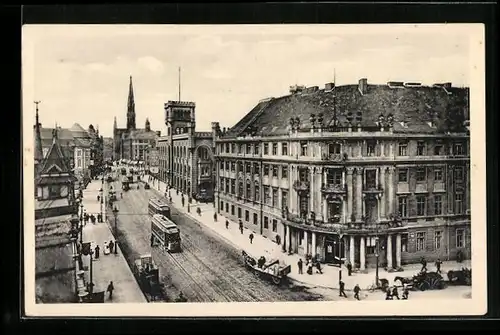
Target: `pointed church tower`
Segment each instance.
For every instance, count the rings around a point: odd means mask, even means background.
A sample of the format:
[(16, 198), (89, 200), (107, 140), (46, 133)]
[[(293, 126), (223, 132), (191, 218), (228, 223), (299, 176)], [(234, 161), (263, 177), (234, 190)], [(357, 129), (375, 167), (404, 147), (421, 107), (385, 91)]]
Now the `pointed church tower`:
[(42, 162), (43, 160), (43, 152), (41, 134), (41, 125), (39, 121), (39, 114), (38, 105), (41, 101), (35, 101), (36, 106), (35, 135), (35, 149), (34, 153), (35, 167), (35, 175), (37, 172), (38, 168)]
[(136, 120), (135, 107), (134, 94), (133, 89), (132, 76), (130, 76), (129, 91), (127, 109), (127, 130), (135, 130), (136, 128)]
[(146, 118), (145, 126), (145, 130), (146, 132), (150, 132), (151, 131), (150, 122), (148, 118)]

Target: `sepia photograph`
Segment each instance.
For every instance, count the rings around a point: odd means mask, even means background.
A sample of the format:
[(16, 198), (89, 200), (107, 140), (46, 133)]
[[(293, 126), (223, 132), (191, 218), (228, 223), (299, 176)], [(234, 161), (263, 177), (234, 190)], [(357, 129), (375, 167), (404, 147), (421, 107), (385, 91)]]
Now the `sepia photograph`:
[(23, 25), (22, 60), (24, 214), (22, 226), (25, 312), (27, 316), (338, 316), (481, 315), (487, 312), (485, 102), (484, 27), (480, 24), (222, 25), (28, 25)]

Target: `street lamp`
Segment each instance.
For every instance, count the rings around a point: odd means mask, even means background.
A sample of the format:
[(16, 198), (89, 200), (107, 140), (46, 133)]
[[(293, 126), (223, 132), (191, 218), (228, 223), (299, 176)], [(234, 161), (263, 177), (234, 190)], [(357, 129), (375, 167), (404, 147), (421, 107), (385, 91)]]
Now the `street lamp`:
[(119, 212), (119, 211), (116, 207), (116, 205), (113, 210), (112, 211), (112, 212), (114, 216), (115, 221), (114, 222), (114, 229), (115, 241), (117, 238), (117, 216)]
[(379, 247), (380, 243), (379, 244), (378, 228), (377, 230), (377, 236), (375, 237), (376, 245), (376, 264), (375, 283), (378, 288), (379, 286), (379, 257), (380, 251)]

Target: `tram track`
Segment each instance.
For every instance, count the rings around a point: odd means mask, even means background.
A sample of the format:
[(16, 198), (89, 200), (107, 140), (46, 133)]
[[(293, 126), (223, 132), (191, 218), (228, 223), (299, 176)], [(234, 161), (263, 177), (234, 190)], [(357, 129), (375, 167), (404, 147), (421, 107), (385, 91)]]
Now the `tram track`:
[[(255, 277), (253, 273), (247, 270), (242, 262), (240, 252), (216, 235), (209, 229), (175, 207), (172, 208), (172, 219), (180, 227), (182, 252), (178, 253), (170, 253), (163, 249), (150, 246), (150, 218), (147, 214), (148, 198), (159, 195), (155, 189), (146, 190), (134, 188), (127, 192), (123, 192), (123, 198), (118, 197), (117, 205), (124, 215), (118, 215), (119, 229), (123, 236), (124, 241), (136, 256), (150, 252), (160, 271), (161, 280), (165, 285), (167, 296), (173, 301), (181, 290), (189, 302), (241, 302), (270, 301), (300, 301), (311, 300), (308, 292), (293, 290), (288, 287), (279, 287)], [(122, 187), (117, 183), (113, 186), (117, 191)]]

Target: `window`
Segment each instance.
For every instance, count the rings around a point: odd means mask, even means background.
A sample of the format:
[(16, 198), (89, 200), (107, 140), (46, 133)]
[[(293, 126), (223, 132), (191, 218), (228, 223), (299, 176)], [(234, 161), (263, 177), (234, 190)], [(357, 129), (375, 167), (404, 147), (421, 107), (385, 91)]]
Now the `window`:
[(243, 183), (241, 180), (238, 184), (238, 196), (241, 197), (242, 197), (244, 193), (243, 187)]
[(367, 141), (367, 156), (375, 156), (375, 143), (373, 141), (369, 141), (368, 143)]
[(229, 211), (229, 205), (227, 202), (225, 205), (225, 212), (228, 213)]
[(426, 200), (425, 196), (418, 196), (416, 197), (417, 207), (417, 216), (424, 216), (426, 212)]
[(231, 215), (234, 215), (235, 213), (235, 209), (234, 205), (231, 205)]
[(408, 235), (407, 233), (403, 233), (402, 235), (401, 233), (401, 252), (407, 252), (408, 250)]
[(227, 193), (231, 192), (230, 191), (230, 179), (225, 179), (225, 188), (224, 192)]
[(287, 156), (288, 154), (288, 143), (282, 143), (282, 155)]
[(398, 182), (403, 183), (404, 183), (408, 182), (408, 169), (406, 168), (399, 168), (398, 171)]
[(416, 235), (416, 251), (423, 251), (425, 250), (426, 238), (426, 233), (424, 232), (417, 232)]
[(225, 164), (225, 170), (229, 171), (230, 169), (230, 162), (226, 161)]
[(255, 144), (254, 147), (254, 153), (255, 155), (259, 155), (260, 149), (260, 148), (259, 144)]
[(264, 155), (268, 155), (269, 153), (269, 145), (268, 143), (264, 143)]
[(465, 245), (465, 239), (464, 230), (462, 229), (456, 229), (456, 247), (459, 248), (463, 248)]
[(434, 236), (434, 249), (437, 250), (441, 249), (442, 244), (442, 240), (443, 232), (441, 231), (435, 231)]
[(434, 155), (437, 155), (438, 156), (442, 154), (442, 148), (443, 148), (442, 144), (436, 144), (434, 147)]
[(272, 176), (274, 177), (278, 177), (278, 172), (279, 166), (277, 165), (273, 165), (272, 168)]
[(236, 153), (236, 145), (233, 143), (231, 143), (231, 153)]
[(273, 232), (277, 232), (277, 221), (278, 220), (274, 219), (272, 221), (272, 230)]
[(278, 156), (278, 143), (273, 143), (272, 146), (272, 155), (276, 156), (277, 154)]
[(454, 146), (454, 155), (464, 155), (464, 152), (462, 143), (455, 143)]
[(282, 166), (282, 177), (283, 179), (287, 179), (288, 177), (288, 167), (286, 166)]
[(242, 216), (242, 211), (240, 207), (238, 207), (238, 218), (240, 219)]
[(245, 221), (248, 222), (250, 221), (250, 217), (249, 212), (248, 210), (245, 210)]
[(264, 229), (268, 229), (269, 227), (268, 228), (269, 224), (269, 218), (266, 216), (264, 216), (264, 223), (263, 225)]
[(221, 176), (219, 186), (221, 191), (224, 192), (224, 184), (225, 186), (224, 182), (224, 178), (222, 177)]
[(224, 208), (224, 202), (222, 201), (220, 201), (220, 207), (222, 211)]
[(435, 195), (434, 198), (434, 214), (437, 215), (442, 215), (442, 196), (440, 195)]
[(338, 169), (329, 169), (328, 168), (326, 178), (327, 176), (327, 184), (330, 185), (340, 185), (342, 182), (342, 171)]
[(251, 184), (249, 180), (247, 180), (246, 187), (246, 199), (250, 200), (251, 198)]
[(246, 144), (246, 154), (251, 154), (251, 145), (250, 144)]
[(341, 152), (341, 144), (339, 143), (329, 143), (328, 146), (328, 151), (329, 155), (338, 154), (342, 153)]
[(256, 225), (258, 224), (258, 216), (255, 212), (253, 215), (253, 224)]
[(78, 157), (77, 160), (77, 168), (82, 168), (82, 158)]
[(403, 142), (400, 142), (398, 148), (398, 155), (401, 156), (407, 156), (407, 151), (408, 147), (407, 143)]
[(463, 194), (461, 193), (456, 193), (455, 196), (455, 213), (460, 214), (464, 213), (463, 212)]
[(288, 191), (284, 190), (282, 190), (281, 192), (282, 196), (281, 194), (281, 200), (282, 208), (284, 208), (288, 206)]
[(367, 237), (366, 240), (366, 253), (369, 254), (375, 254), (376, 250), (377, 240), (377, 238), (372, 236), (373, 237)]
[(407, 197), (398, 197), (398, 207), (399, 215), (402, 217), (407, 217)]
[(417, 143), (417, 156), (424, 156), (425, 154), (425, 149), (426, 147), (424, 142), (420, 141), (418, 142)]
[(269, 174), (269, 165), (265, 164), (263, 166), (263, 174), (264, 176), (268, 176)]
[[(235, 194), (236, 192), (236, 182), (233, 178), (231, 181), (231, 194)], [(234, 216), (234, 213), (233, 214)]]
[(426, 167), (418, 167), (417, 170), (417, 182), (422, 182), (426, 181)]
[(307, 182), (309, 179), (308, 175), (308, 171), (306, 167), (305, 169), (300, 169), (299, 172), (299, 180), (302, 182)]
[(278, 207), (278, 189), (274, 188), (272, 190), (272, 206), (274, 207)]
[(254, 190), (255, 194), (254, 192), (254, 198), (256, 202), (259, 202), (260, 200), (260, 187), (257, 185), (256, 185)]
[(365, 185), (366, 189), (376, 189), (377, 187), (377, 170), (373, 169), (369, 169), (365, 170)]
[(256, 175), (260, 174), (260, 168), (258, 163), (254, 163), (254, 174), (258, 174)]
[(301, 156), (307, 156), (308, 154), (308, 147), (307, 142), (301, 142)]
[(249, 174), (251, 173), (251, 163), (246, 163), (245, 166), (245, 172)]
[(231, 172), (235, 172), (236, 168), (236, 166), (235, 162), (231, 162)]
[(458, 181), (463, 181), (463, 174), (464, 176), (463, 170), (464, 172), (463, 167), (456, 167), (455, 170), (455, 180)]
[(264, 203), (268, 205), (273, 205), (271, 204), (271, 200), (270, 187), (268, 186), (264, 186)]
[(443, 169), (441, 168), (435, 168), (434, 171), (434, 181), (437, 182), (442, 182), (443, 180)]

